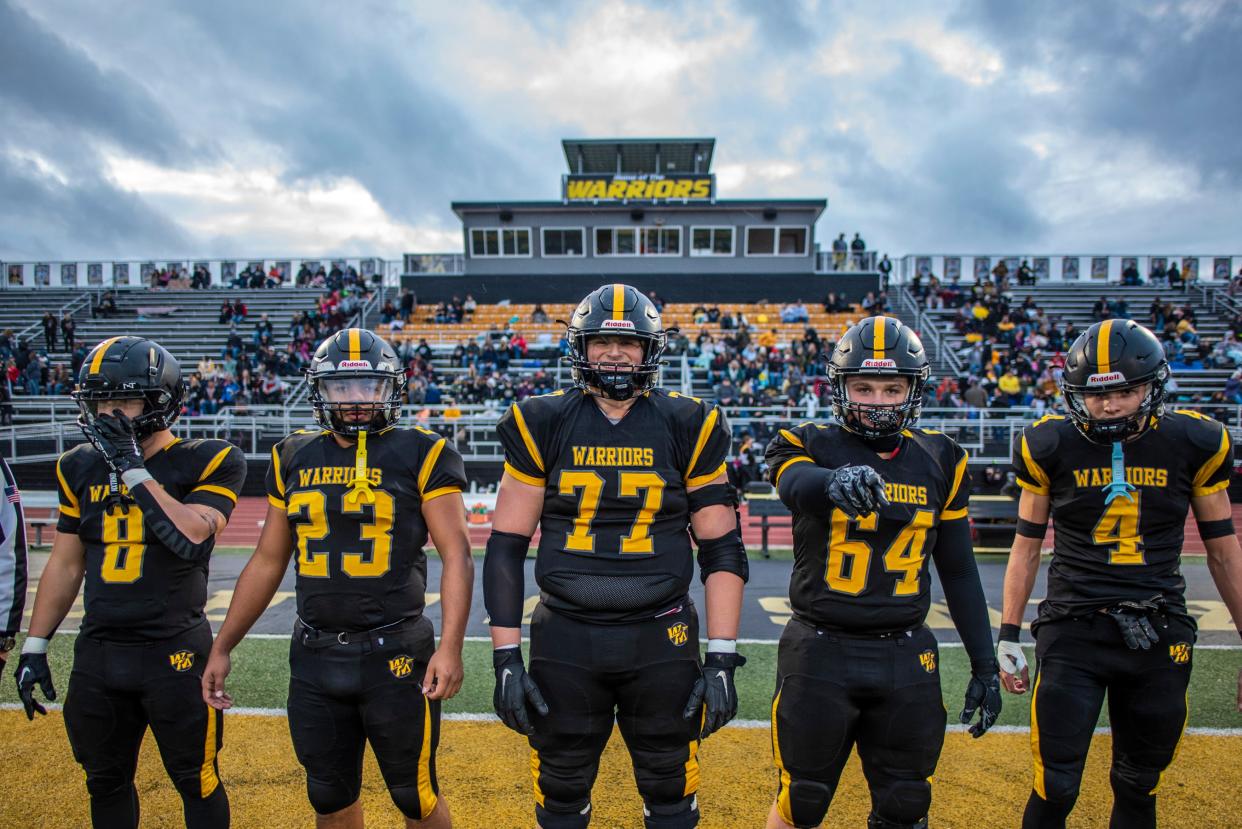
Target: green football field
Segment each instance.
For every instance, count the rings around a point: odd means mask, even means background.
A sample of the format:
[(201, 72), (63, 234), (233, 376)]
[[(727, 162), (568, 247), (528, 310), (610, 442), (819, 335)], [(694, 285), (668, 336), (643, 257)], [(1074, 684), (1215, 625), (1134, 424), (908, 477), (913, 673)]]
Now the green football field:
[[(1189, 726), (1193, 728), (1242, 729), (1242, 717), (1234, 704), (1238, 668), (1242, 665), (1242, 648), (1198, 648), (1194, 655), (1194, 666), (1189, 694), (1191, 706)], [(283, 709), (286, 702), (288, 675), (288, 639), (248, 638), (235, 650), (228, 688), (237, 706), (249, 709)], [(740, 719), (768, 721), (775, 678), (776, 644), (741, 644), (738, 649), (749, 661), (737, 674)], [(465, 680), (461, 692), (443, 707), (446, 714), (490, 714), (493, 679), (490, 643), (479, 641), (467, 641), (464, 651)], [(952, 721), (959, 710), (970, 669), (962, 647), (941, 646), (941, 672), (945, 703)], [(57, 635), (50, 648), (51, 667), (61, 698), (66, 690), (72, 654), (73, 635)], [(1029, 726), (1028, 697), (1005, 696), (1000, 725)], [(0, 703), (18, 703), (13, 680), (8, 677), (0, 686)], [(1102, 715), (1101, 725), (1107, 725), (1107, 712)], [(1027, 649), (1028, 659), (1033, 659), (1032, 649)]]

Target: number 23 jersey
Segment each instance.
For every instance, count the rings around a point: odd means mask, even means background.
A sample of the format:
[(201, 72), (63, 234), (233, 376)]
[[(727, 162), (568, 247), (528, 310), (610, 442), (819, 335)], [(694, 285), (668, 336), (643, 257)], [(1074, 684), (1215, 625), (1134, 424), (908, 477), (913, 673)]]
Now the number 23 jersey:
[(790, 601), (794, 614), (814, 625), (854, 633), (877, 634), (909, 630), (922, 625), (931, 606), (926, 557), (934, 550), (940, 521), (966, 520), (970, 488), (967, 453), (950, 438), (933, 430), (907, 429), (894, 457), (885, 460), (854, 434), (838, 426), (809, 423), (781, 431), (770, 443), (765, 456), (774, 485), (792, 468), (807, 462), (829, 469), (855, 464), (870, 466), (883, 477), (890, 505), (854, 520), (835, 506), (821, 513), (795, 513), (793, 523), (795, 561), (790, 584)]
[(669, 608), (686, 596), (693, 570), (687, 489), (706, 484), (725, 472), (725, 459), (730, 447), (730, 433), (720, 409), (657, 387), (636, 399), (624, 417), (614, 425), (603, 413), (592, 396), (575, 387), (527, 399), (509, 408), (496, 427), (505, 449), (505, 470), (513, 479), (545, 489), (535, 574), (545, 605), (568, 615), (594, 622), (618, 622), (647, 617)]
[(1051, 619), (1088, 612), (1125, 600), (1148, 600), (1161, 595), (1173, 608), (1185, 613), (1184, 580), (1179, 567), (1190, 498), (1213, 494), (1227, 488), (1232, 470), (1232, 443), (1222, 424), (1191, 411), (1177, 411), (1157, 419), (1137, 438), (1122, 445), (1125, 479), (1133, 489), (1106, 502), (1106, 489), (1112, 480), (1112, 446), (1089, 442), (1066, 417), (1050, 415), (1026, 427), (1014, 440), (1013, 459), (1018, 485), (1036, 494), (1050, 496), (1055, 548), (1048, 573), (1047, 599), (1040, 605), (1040, 618)]
[(312, 430), (291, 434), (274, 447), (266, 481), (269, 504), (286, 513), (292, 537), (296, 567), (296, 599), (299, 618), (312, 628), (328, 631), (364, 631), (420, 615), (425, 607), (427, 527), (422, 514), (422, 505), (441, 496), (459, 497), (466, 481), (461, 456), (443, 437), (429, 430), (391, 428), (367, 435), (363, 467), (369, 493), (352, 495), (358, 466), (358, 446), (341, 447), (330, 431)]
[[(176, 556), (150, 532), (140, 507), (130, 498), (109, 504), (109, 469), (102, 455), (91, 444), (81, 444), (62, 455), (56, 466), (60, 509), (57, 532), (78, 535), (85, 552), (83, 635), (110, 641), (148, 641), (172, 637), (203, 622), (207, 593), (208, 559), (192, 562)], [(217, 439), (176, 440), (145, 460), (146, 471), (176, 500), (185, 504), (201, 504), (214, 508), (228, 520), (246, 476), (246, 461), (240, 448)], [(121, 483), (121, 494), (129, 492)]]

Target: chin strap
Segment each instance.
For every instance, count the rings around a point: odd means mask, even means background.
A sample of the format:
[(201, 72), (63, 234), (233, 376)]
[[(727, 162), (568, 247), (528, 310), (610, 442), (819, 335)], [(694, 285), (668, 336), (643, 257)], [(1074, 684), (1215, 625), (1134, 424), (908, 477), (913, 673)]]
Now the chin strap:
[(343, 501), (346, 505), (355, 506), (361, 503), (374, 503), (375, 498), (371, 485), (367, 468), (367, 452), (366, 448), (367, 432), (364, 428), (357, 433), (355, 475), (350, 488), (344, 495)]
[(1113, 445), (1111, 460), (1112, 468), (1110, 483), (1102, 488), (1105, 493), (1105, 503), (1109, 504), (1118, 497), (1125, 496), (1131, 501), (1135, 500), (1133, 493), (1136, 487), (1126, 481), (1124, 462), (1123, 446), (1121, 441), (1116, 441)]

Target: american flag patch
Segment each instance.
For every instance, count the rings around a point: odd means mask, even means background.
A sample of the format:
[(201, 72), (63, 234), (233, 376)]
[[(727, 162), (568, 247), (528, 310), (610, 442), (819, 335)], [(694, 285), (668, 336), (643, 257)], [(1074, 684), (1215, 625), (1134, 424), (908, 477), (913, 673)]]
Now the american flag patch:
[(16, 485), (4, 486), (4, 494), (7, 501), (11, 503), (19, 503), (20, 499), (20, 493)]

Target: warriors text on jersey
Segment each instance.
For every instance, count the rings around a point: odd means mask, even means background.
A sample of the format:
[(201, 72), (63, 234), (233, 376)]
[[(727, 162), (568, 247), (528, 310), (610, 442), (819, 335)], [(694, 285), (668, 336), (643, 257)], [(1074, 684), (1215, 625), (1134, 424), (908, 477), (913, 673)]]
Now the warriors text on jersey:
[(465, 484), (464, 465), (458, 452), (443, 438), (427, 429), (388, 429), (366, 435), (365, 487), (353, 487), (358, 465), (357, 446), (342, 447), (329, 431), (309, 430), (288, 436), (274, 447), (266, 482), (269, 503), (287, 513), (296, 557), (296, 595), (299, 619), (314, 629), (330, 631), (364, 631), (420, 615), (425, 605), (426, 559), (423, 549), (429, 534), (421, 512), (423, 503), (444, 495), (459, 495)]
[(642, 618), (668, 609), (686, 595), (693, 570), (686, 489), (704, 485), (725, 472), (725, 459), (730, 447), (730, 433), (719, 408), (658, 388), (639, 397), (616, 425), (606, 417), (590, 394), (576, 388), (527, 399), (509, 409), (497, 426), (506, 454), (505, 471), (521, 482), (546, 488), (535, 576), (549, 608), (589, 621), (616, 622)]
[(1133, 489), (1106, 502), (1106, 489), (1112, 481), (1112, 446), (1089, 442), (1066, 417), (1048, 416), (1025, 428), (1015, 440), (1013, 459), (1019, 485), (1037, 494), (1050, 496), (1055, 537), (1053, 558), (1048, 572), (1047, 600), (1041, 604), (1040, 617), (1047, 619), (1087, 612), (1125, 600), (1147, 600), (1160, 595), (1174, 608), (1185, 612), (1184, 581), (1180, 571), (1180, 557), (1190, 499), (1220, 491), (1228, 485), (1232, 469), (1232, 447), (1229, 434), (1219, 422), (1190, 411), (1178, 411), (1154, 421), (1138, 438), (1122, 444), (1126, 480)]
[(926, 558), (934, 548), (940, 521), (966, 518), (970, 487), (966, 452), (940, 432), (919, 429), (907, 430), (895, 456), (885, 460), (854, 434), (840, 427), (807, 423), (792, 429), (782, 429), (765, 453), (774, 485), (791, 466), (806, 461), (828, 469), (857, 464), (871, 466), (883, 477), (890, 505), (856, 520), (835, 507), (821, 514), (795, 513), (793, 522), (795, 562), (790, 585), (790, 600), (795, 615), (814, 626), (857, 633), (887, 633), (912, 629), (923, 623), (931, 603)]
[[(78, 535), (85, 548), (84, 606), (81, 634), (112, 641), (144, 641), (171, 637), (203, 622), (207, 590), (208, 562), (188, 562), (167, 549), (146, 527), (142, 512), (121, 483), (120, 498), (109, 499), (109, 470), (101, 453), (84, 443), (63, 454), (57, 463), (60, 515), (56, 531)], [(247, 471), (242, 450), (227, 442), (215, 439), (177, 440), (145, 460), (146, 469), (173, 498), (185, 504), (202, 504), (220, 511), (226, 518), (231, 514)]]

